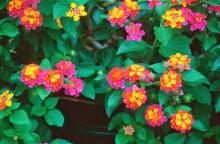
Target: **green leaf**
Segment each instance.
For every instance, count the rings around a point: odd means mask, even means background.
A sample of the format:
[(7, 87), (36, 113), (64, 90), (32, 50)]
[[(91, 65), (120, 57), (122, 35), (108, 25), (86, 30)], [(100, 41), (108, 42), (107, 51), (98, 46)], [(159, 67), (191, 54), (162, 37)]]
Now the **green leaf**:
[(41, 99), (43, 100), (47, 97), (48, 97), (51, 92), (52, 91), (45, 90), (45, 88), (41, 86), (37, 86), (36, 89), (37, 92)]
[(61, 22), (63, 26), (63, 29), (71, 36), (75, 38), (76, 38), (78, 33), (77, 34), (77, 29), (75, 29), (79, 26), (79, 22), (74, 21), (72, 18), (61, 18)]
[(49, 69), (51, 69), (51, 65), (50, 61), (46, 58), (42, 60), (40, 66), (42, 68), (46, 70)]
[(117, 54), (118, 55), (131, 52), (143, 51), (144, 50), (147, 48), (147, 44), (143, 41), (137, 42), (139, 41), (123, 41), (120, 45), (118, 49)]
[(161, 105), (163, 105), (169, 100), (170, 94), (164, 92), (160, 90), (158, 94), (158, 98), (160, 106)]
[(208, 130), (208, 128), (206, 128), (206, 126), (199, 120), (195, 119), (193, 123), (193, 126), (192, 127), (197, 130), (204, 132)]
[(191, 57), (192, 53), (191, 55), (191, 51), (189, 47), (189, 46), (192, 42), (189, 38), (185, 36), (180, 35), (178, 36), (173, 36), (166, 46), (164, 45), (161, 46), (159, 50), (159, 52), (162, 56), (167, 57), (169, 57), (174, 54), (179, 53), (187, 55), (190, 57)]
[(183, 73), (182, 77), (184, 81), (192, 83), (196, 82), (201, 83), (209, 84), (209, 82), (207, 78), (199, 72), (193, 69), (190, 70)]
[(44, 104), (47, 109), (51, 109), (55, 108), (57, 104), (59, 99), (57, 98), (47, 98), (44, 102)]
[(53, 8), (53, 15), (54, 19), (62, 17), (66, 17), (66, 14), (70, 8), (69, 6), (62, 3), (56, 3)]
[(165, 115), (169, 118), (175, 113), (175, 108), (172, 106), (167, 106), (169, 107), (165, 107), (164, 110)]
[(219, 35), (220, 31), (220, 28), (218, 27), (219, 23), (220, 23), (216, 17), (210, 17), (208, 20), (207, 28), (213, 33), (218, 33)]
[(172, 29), (168, 28), (160, 27), (154, 27), (154, 33), (157, 39), (165, 46), (166, 46), (171, 39), (173, 35)]
[(219, 90), (220, 86), (220, 81), (218, 80), (214, 81), (210, 86), (210, 89), (208, 89), (212, 92), (220, 92), (220, 88)]
[(94, 11), (93, 18), (96, 24), (100, 24), (101, 22), (107, 18), (107, 15), (102, 11), (98, 9), (97, 9)]
[(44, 17), (43, 26), (45, 27), (53, 29), (59, 29), (59, 28), (55, 20), (51, 17), (46, 17), (45, 19)]
[(194, 133), (189, 133), (191, 134), (187, 135), (187, 138), (185, 144), (202, 144), (202, 142), (203, 144), (202, 139), (198, 134)]
[(88, 83), (84, 81), (84, 88), (82, 94), (83, 95), (88, 98), (94, 100), (95, 98), (95, 90), (92, 84), (90, 83)]
[(111, 130), (112, 130), (117, 127), (124, 124), (130, 125), (128, 124), (132, 124), (131, 125), (135, 124), (135, 120), (127, 113), (125, 112), (120, 112), (122, 113), (117, 113), (112, 119), (109, 124), (109, 125), (108, 129)]
[(122, 96), (122, 91), (120, 90), (116, 90), (118, 91), (115, 91), (108, 97), (107, 98), (105, 106), (106, 112), (108, 116), (109, 118), (110, 116), (114, 110), (118, 107), (121, 102)]
[(125, 134), (123, 129), (120, 129), (115, 138), (115, 144), (130, 144), (133, 140), (134, 142), (134, 138), (132, 136), (126, 135)]
[(215, 110), (217, 113), (220, 112), (220, 96), (218, 97), (217, 98), (215, 105)]
[(80, 67), (78, 67), (77, 70), (77, 77), (88, 77), (94, 74), (95, 72), (96, 71), (88, 67), (82, 66)]
[(148, 140), (147, 139), (147, 136), (146, 129), (143, 127), (139, 125), (135, 127), (136, 131), (136, 136), (140, 139), (144, 141)]
[(207, 37), (203, 42), (203, 49), (206, 51), (213, 47), (217, 42), (217, 39), (214, 37)]
[(207, 104), (210, 105), (211, 103), (211, 95), (207, 87), (199, 85), (199, 86), (194, 87), (190, 89), (190, 91), (193, 97), (194, 98), (199, 102), (203, 104)]
[(176, 108), (177, 112), (179, 110), (184, 110), (189, 112), (193, 109), (188, 106), (184, 105), (179, 105), (181, 106), (177, 106)]
[(7, 129), (3, 131), (4, 134), (9, 137), (13, 137), (16, 136), (17, 132), (13, 129)]
[(61, 111), (57, 109), (52, 109), (54, 110), (49, 110), (45, 115), (44, 117), (48, 125), (53, 126), (55, 126), (62, 127), (64, 123), (64, 119), (63, 115)]
[(166, 69), (163, 65), (163, 63), (156, 63), (149, 66), (149, 68), (153, 69), (155, 72), (160, 73), (165, 73), (163, 72), (167, 71), (167, 67)]
[(142, 106), (136, 111), (135, 118), (137, 122), (143, 125), (146, 125), (146, 120), (144, 118), (145, 113), (147, 105), (144, 105)]
[(4, 36), (13, 37), (17, 36), (19, 33), (18, 29), (12, 24), (8, 23), (4, 23), (0, 25), (0, 36)]
[(31, 113), (37, 116), (43, 116), (46, 112), (46, 108), (44, 106), (40, 105), (34, 105), (31, 110)]
[(51, 15), (52, 13), (53, 8), (53, 4), (54, 0), (44, 0), (46, 1), (43, 0), (39, 2), (41, 3), (38, 4), (38, 10), (39, 10), (41, 14), (46, 15)]
[(19, 124), (17, 125), (22, 124), (28, 124), (29, 123), (29, 119), (27, 113), (23, 110), (19, 110), (15, 111), (11, 114), (9, 118), (10, 122), (14, 124)]
[(51, 140), (51, 144), (74, 144), (72, 143), (67, 141), (67, 140), (60, 139), (56, 139), (52, 141)]
[(183, 144), (185, 142), (186, 136), (179, 133), (171, 133), (173, 134), (169, 134), (165, 136), (164, 140), (165, 144)]
[(7, 116), (8, 115), (6, 111), (5, 110), (1, 110), (0, 113), (0, 120)]
[(215, 71), (219, 69), (220, 67), (220, 57), (218, 57), (214, 62), (212, 67), (212, 71)]
[(207, 35), (208, 34), (202, 33), (200, 34), (197, 35), (197, 36), (200, 41), (203, 45), (203, 49), (206, 51), (213, 47), (217, 42), (217, 41), (216, 37)]

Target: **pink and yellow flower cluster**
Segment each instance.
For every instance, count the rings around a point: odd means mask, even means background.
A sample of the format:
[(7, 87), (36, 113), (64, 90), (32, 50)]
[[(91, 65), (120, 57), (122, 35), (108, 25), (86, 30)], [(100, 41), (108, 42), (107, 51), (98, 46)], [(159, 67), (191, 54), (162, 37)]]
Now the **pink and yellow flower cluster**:
[(6, 108), (6, 107), (10, 107), (12, 104), (12, 99), (14, 95), (14, 94), (9, 91), (10, 90), (5, 90), (1, 93), (0, 94), (0, 110), (2, 110)]
[(191, 130), (193, 122), (194, 122), (193, 116), (189, 113), (188, 112), (183, 110), (179, 110), (177, 113), (172, 115), (171, 118), (170, 122), (171, 126), (171, 128), (175, 129), (176, 130), (181, 132), (182, 133), (186, 133), (186, 132)]
[(85, 12), (85, 7), (82, 5), (77, 6), (76, 3), (71, 3), (70, 5), (70, 9), (66, 14), (67, 17), (69, 17), (73, 18), (74, 21), (79, 21), (80, 19), (80, 17), (88, 15), (87, 14), (86, 10)]
[(128, 35), (127, 38), (128, 42), (129, 41), (133, 40), (140, 41), (145, 34), (144, 30), (141, 30), (142, 23), (135, 23), (131, 22), (130, 24), (126, 24), (131, 20), (134, 20), (136, 17), (140, 12), (140, 8), (137, 2), (136, 1), (128, 0), (124, 0), (119, 7), (115, 7), (111, 10), (109, 10), (108, 14), (108, 18), (107, 18), (111, 25), (111, 26), (115, 26), (117, 25), (120, 27), (125, 27), (125, 29)]
[[(138, 87), (138, 85), (134, 83), (141, 82), (143, 82), (152, 83), (154, 79), (154, 75), (151, 71), (146, 69), (144, 66), (137, 64), (133, 64), (129, 66), (124, 70), (123, 68), (114, 68), (108, 73), (107, 78), (108, 84), (114, 89), (125, 89), (123, 95), (123, 102), (125, 103), (126, 107), (130, 109), (135, 110), (137, 109), (147, 101), (147, 92), (142, 88)], [(125, 86), (126, 82), (127, 79), (132, 85), (132, 87), (127, 87)]]
[(181, 74), (175, 71), (175, 70), (179, 70), (177, 71), (182, 72), (186, 70), (190, 70), (190, 60), (187, 55), (183, 55), (179, 53), (177, 53), (175, 54), (170, 56), (170, 58), (164, 64), (165, 67), (169, 68), (169, 70), (163, 73), (163, 74), (160, 79), (160, 89), (167, 93), (171, 92), (178, 93), (180, 88), (182, 87), (182, 78)]
[(163, 110), (162, 106), (161, 106), (157, 104), (154, 104), (148, 107), (147, 108), (145, 114), (145, 118), (148, 124), (153, 127), (160, 126), (165, 122), (167, 121), (167, 119), (163, 112)]
[(165, 20), (165, 26), (169, 26), (173, 28), (181, 29), (184, 25), (185, 26), (189, 25), (191, 31), (199, 30), (203, 31), (205, 28), (207, 24), (206, 17), (207, 16), (203, 14), (198, 12), (194, 12), (190, 9), (185, 7), (183, 7), (178, 10), (174, 8), (172, 8), (165, 13), (162, 18)]
[(172, 0), (172, 3), (175, 4), (180, 4), (184, 7), (188, 6), (186, 5), (192, 5), (190, 4), (200, 1), (198, 0), (182, 0), (181, 2), (177, 0)]
[(47, 91), (48, 90), (49, 90), (53, 92), (57, 92), (61, 90), (61, 88), (64, 88), (64, 93), (67, 95), (78, 97), (82, 91), (84, 86), (83, 81), (80, 79), (76, 77), (76, 73), (75, 66), (71, 61), (61, 60), (60, 62), (55, 65), (56, 69), (54, 70), (50, 69), (46, 70), (42, 69), (39, 65), (35, 64), (29, 64), (24, 67), (21, 71), (21, 74), (20, 79), (23, 83), (31, 88), (36, 85), (43, 85)]
[(22, 25), (28, 30), (34, 30), (40, 26), (42, 26), (43, 17), (37, 9), (38, 3), (39, 5), (40, 0), (10, 0), (9, 5), (8, 3), (7, 9), (9, 13), (10, 16), (14, 18), (20, 18), (20, 25)]

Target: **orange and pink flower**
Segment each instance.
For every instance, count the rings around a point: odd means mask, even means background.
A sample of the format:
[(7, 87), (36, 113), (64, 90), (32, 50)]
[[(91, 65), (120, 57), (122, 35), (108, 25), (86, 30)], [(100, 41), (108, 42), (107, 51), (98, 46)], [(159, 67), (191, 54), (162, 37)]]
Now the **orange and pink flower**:
[(159, 0), (147, 0), (148, 4), (149, 3), (148, 7), (151, 9), (155, 8), (157, 6), (161, 6), (162, 4), (163, 3)]
[(140, 88), (136, 85), (134, 85), (131, 87), (126, 88), (122, 96), (123, 97), (123, 101), (127, 108), (134, 110), (136, 110), (137, 109), (147, 101), (146, 91), (142, 88)]
[(143, 36), (145, 35), (144, 29), (143, 31), (141, 28), (142, 24), (140, 23), (131, 23), (130, 25), (125, 27), (126, 32), (128, 33), (127, 38), (128, 41), (136, 40), (137, 41), (141, 41)]
[(42, 82), (41, 76), (43, 72), (43, 71), (42, 67), (41, 69), (39, 65), (35, 64), (29, 64), (25, 66), (21, 71), (21, 75), (20, 80), (26, 85), (31, 88), (35, 85), (37, 84), (41, 84)]
[(107, 76), (107, 79), (108, 83), (112, 88), (117, 89), (121, 88), (122, 90), (125, 86), (125, 70), (122, 68), (113, 68), (109, 73)]
[(55, 65), (56, 69), (60, 71), (61, 73), (69, 78), (75, 75), (76, 75), (75, 65), (70, 61), (62, 60), (60, 62)]
[(142, 80), (148, 82), (152, 82), (154, 79), (154, 74), (150, 71), (145, 69), (145, 67), (141, 65), (137, 64), (133, 64), (126, 68), (126, 71), (125, 78), (129, 80), (131, 84), (132, 83), (135, 83), (136, 81), (140, 81)]
[(135, 1), (129, 0), (125, 0), (121, 3), (120, 7), (124, 10), (125, 14), (127, 17), (132, 17), (130, 18), (134, 19), (140, 11), (140, 8), (137, 2)]
[(117, 26), (123, 27), (126, 22), (128, 21), (127, 18), (127, 17), (124, 10), (122, 9), (124, 8), (118, 7), (114, 7), (113, 9), (108, 12), (108, 21), (110, 21), (111, 25), (112, 26), (119, 25)]
[(172, 115), (171, 118), (170, 122), (171, 126), (171, 128), (175, 129), (176, 130), (181, 132), (182, 133), (186, 133), (186, 132), (191, 130), (192, 125), (194, 121), (193, 116), (189, 113), (188, 112), (183, 110), (179, 110), (177, 113)]
[(173, 70), (169, 69), (171, 70), (164, 72), (160, 79), (160, 89), (167, 93), (171, 91), (175, 93), (178, 93), (180, 87), (181, 89), (182, 85), (182, 79), (181, 75)]
[(183, 55), (179, 53), (174, 54), (176, 55), (171, 55), (168, 61), (169, 66), (173, 69), (177, 69), (181, 72), (183, 72), (185, 70), (190, 70), (190, 60), (187, 55)]
[(57, 70), (52, 70), (50, 69), (46, 71), (43, 75), (43, 83), (45, 87), (46, 90), (51, 90), (53, 92), (57, 92), (62, 88), (64, 83), (63, 76), (61, 72)]
[(24, 8), (26, 8), (25, 0), (10, 0), (9, 4), (7, 5), (7, 9), (9, 13), (10, 16), (14, 18), (16, 18), (20, 16)]
[(39, 11), (35, 8), (27, 8), (26, 10), (25, 8), (21, 15), (20, 20), (20, 24), (24, 26), (27, 30), (34, 30), (39, 27), (42, 26), (43, 17), (42, 16)]
[(79, 97), (81, 92), (83, 91), (84, 85), (83, 81), (80, 79), (74, 76), (68, 80), (68, 83), (66, 83), (63, 85), (64, 89), (64, 93), (67, 95), (73, 96), (75, 97)]
[(163, 107), (157, 104), (156, 104), (149, 106), (146, 110), (145, 114), (145, 118), (148, 124), (153, 127), (160, 126), (165, 122), (167, 121), (167, 119), (163, 112), (162, 108)]

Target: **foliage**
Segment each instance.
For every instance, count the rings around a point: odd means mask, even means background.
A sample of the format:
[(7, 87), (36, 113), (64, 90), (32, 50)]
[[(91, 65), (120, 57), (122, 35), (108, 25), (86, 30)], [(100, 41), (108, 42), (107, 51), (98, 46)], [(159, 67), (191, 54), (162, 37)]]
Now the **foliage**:
[[(61, 143), (67, 144), (71, 142), (58, 138), (52, 141), (51, 126), (62, 127), (66, 119), (60, 110), (55, 107), (64, 94), (70, 98), (77, 99), (97, 100), (106, 107), (106, 115), (112, 120), (109, 124), (109, 130), (117, 129), (115, 144), (152, 144), (163, 143), (192, 144), (210, 143), (210, 139), (220, 144), (220, 120), (219, 116), (220, 108), (220, 47), (219, 43), (220, 25), (219, 17), (220, 7), (220, 2), (216, 0), (138, 0), (134, 1), (128, 0), (123, 1), (107, 0), (2, 0), (0, 4), (0, 84), (1, 89), (0, 94), (0, 144), (14, 143), (37, 144), (47, 142), (52, 144)], [(32, 63), (33, 69), (37, 68), (39, 73), (30, 74), (35, 78), (29, 82), (25, 70)], [(152, 113), (147, 113), (147, 109), (154, 104), (160, 104), (152, 109)], [(157, 120), (162, 114), (165, 118), (159, 124)], [(69, 61), (72, 65), (67, 67), (67, 71), (63, 71)], [(154, 123), (150, 126), (149, 119)], [(53, 77), (57, 83), (52, 83)], [(64, 88), (64, 93), (59, 89)], [(61, 63), (64, 59), (67, 63)], [(179, 117), (185, 119), (179, 121)], [(118, 107), (122, 105), (127, 108)], [(116, 70), (113, 68), (121, 68)]]

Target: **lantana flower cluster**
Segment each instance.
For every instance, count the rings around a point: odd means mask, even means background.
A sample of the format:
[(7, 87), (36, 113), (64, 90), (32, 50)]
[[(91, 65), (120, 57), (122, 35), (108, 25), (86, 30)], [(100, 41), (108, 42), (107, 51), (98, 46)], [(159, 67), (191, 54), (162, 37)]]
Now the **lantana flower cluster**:
[(161, 106), (157, 104), (154, 104), (150, 106), (146, 109), (145, 116), (145, 118), (148, 124), (153, 127), (160, 126), (165, 122), (167, 121), (167, 119), (163, 112), (163, 110), (162, 106)]
[(8, 3), (7, 9), (9, 13), (10, 16), (14, 18), (19, 18), (20, 20), (20, 25), (22, 25), (28, 30), (34, 30), (40, 26), (42, 26), (42, 24), (43, 18), (41, 14), (38, 10), (37, 7), (40, 1), (41, 0), (10, 0), (9, 5)]
[(171, 126), (171, 128), (175, 129), (176, 130), (181, 132), (182, 133), (186, 133), (186, 132), (191, 130), (193, 122), (194, 122), (193, 116), (189, 113), (188, 112), (183, 110), (179, 110), (177, 113), (172, 115), (171, 118), (170, 122)]
[(113, 27), (117, 25), (120, 27), (125, 27), (125, 29), (128, 35), (127, 36), (127, 40), (130, 41), (132, 40), (141, 41), (142, 38), (145, 34), (144, 30), (141, 30), (142, 23), (138, 23), (130, 22), (130, 21), (134, 20), (136, 17), (140, 12), (140, 8), (137, 2), (136, 1), (128, 0), (124, 0), (119, 7), (115, 7), (111, 10), (109, 10), (108, 14), (108, 18), (107, 18), (111, 25)]
[(85, 12), (85, 7), (82, 5), (77, 6), (76, 3), (71, 3), (70, 5), (70, 9), (66, 14), (67, 17), (69, 17), (73, 18), (74, 21), (79, 21), (80, 19), (80, 17), (88, 15), (87, 14), (86, 10)]
[(162, 17), (165, 21), (165, 26), (169, 26), (173, 28), (181, 29), (184, 25), (185, 26), (189, 25), (191, 31), (200, 30), (202, 31), (205, 30), (206, 24), (207, 26), (206, 15), (203, 14), (198, 12), (194, 12), (190, 9), (185, 7), (183, 7), (179, 9), (172, 8), (165, 13)]
[(148, 4), (148, 7), (151, 9), (155, 8), (157, 6), (161, 6), (162, 4), (163, 3), (159, 0), (147, 0)]
[(183, 55), (179, 53), (177, 53), (175, 54), (170, 56), (170, 58), (164, 64), (165, 67), (169, 68), (168, 71), (164, 72), (160, 79), (160, 89), (167, 93), (172, 92), (177, 93), (181, 90), (179, 90), (182, 86), (182, 77), (180, 73), (181, 72), (183, 72), (185, 70), (190, 70), (190, 60), (187, 55)]
[(200, 1), (198, 0), (182, 0), (181, 2), (177, 0), (172, 0), (172, 3), (175, 4), (180, 4), (184, 7), (187, 7), (185, 6), (190, 5), (194, 3)]
[[(132, 64), (125, 69), (121, 68), (113, 68), (109, 73), (107, 76), (107, 80), (109, 85), (114, 89), (124, 89), (124, 93), (122, 94), (123, 98), (123, 102), (125, 103), (126, 107), (130, 109), (135, 110), (137, 109), (147, 101), (147, 91), (146, 93), (145, 89), (141, 88), (137, 85), (137, 82), (143, 82), (152, 83), (154, 79), (155, 76), (154, 75), (151, 71), (146, 69), (144, 66), (137, 64)], [(132, 86), (130, 87), (126, 87), (126, 81), (129, 81)]]
[(6, 108), (6, 107), (10, 107), (12, 104), (12, 99), (14, 95), (14, 94), (9, 91), (9, 90), (5, 90), (1, 92), (0, 95), (0, 110), (2, 110)]
[(76, 77), (76, 73), (75, 66), (71, 61), (61, 60), (60, 62), (55, 65), (56, 69), (50, 69), (46, 70), (42, 69), (39, 65), (35, 64), (29, 64), (24, 67), (21, 71), (21, 73), (20, 80), (26, 85), (31, 88), (35, 86), (36, 85), (43, 85), (47, 91), (48, 90), (49, 90), (53, 92), (57, 92), (61, 90), (61, 88), (64, 88), (64, 93), (71, 96), (78, 97), (83, 90), (84, 85), (83, 81), (79, 78)]

